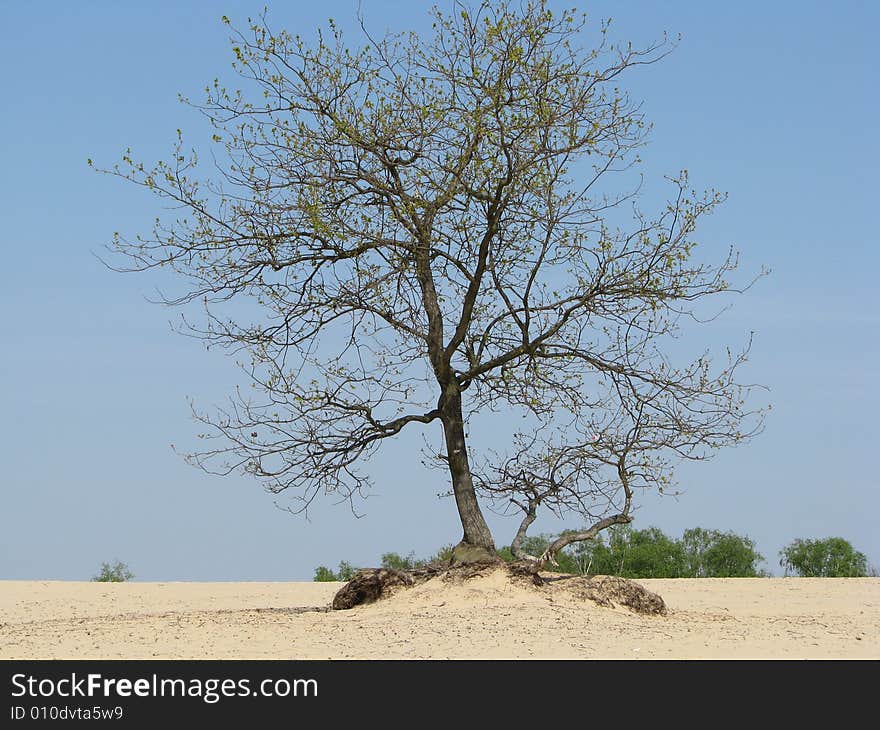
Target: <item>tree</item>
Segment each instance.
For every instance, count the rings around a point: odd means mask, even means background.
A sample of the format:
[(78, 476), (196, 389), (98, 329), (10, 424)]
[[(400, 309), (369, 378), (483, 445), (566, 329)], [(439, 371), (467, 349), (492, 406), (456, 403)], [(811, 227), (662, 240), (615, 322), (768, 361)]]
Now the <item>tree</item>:
[[(554, 16), (542, 0), (513, 3), (489, 0), (471, 8), (459, 3), (449, 16), (435, 9), (432, 38), (396, 34), (348, 48), (334, 23), (313, 43), (269, 27), (265, 16), (233, 34), (234, 67), (244, 88), (232, 91), (216, 80), (199, 108), (214, 126), (214, 178), (205, 179), (179, 134), (170, 161), (146, 167), (127, 153), (111, 173), (151, 190), (180, 213), (157, 221), (151, 235), (131, 239), (117, 234), (111, 246), (123, 270), (171, 269), (188, 283), (184, 293), (164, 298), (167, 304), (203, 303), (205, 324), (183, 322), (187, 333), (249, 356), (244, 369), (258, 396), (234, 395), (218, 413), (195, 413), (218, 443), (189, 458), (212, 474), (241, 470), (262, 480), (269, 491), (293, 496), (292, 510), (305, 510), (322, 491), (352, 502), (372, 485), (365, 464), (372, 453), (402, 431), (439, 425), (446, 448), (427, 457), (447, 474), (464, 533), (452, 556), (461, 562), (495, 556), (495, 543), (482, 513), (478, 493), (500, 508), (522, 509), (523, 521), (511, 547), (517, 555), (539, 508), (579, 515), (589, 527), (550, 544), (540, 558), (551, 561), (566, 544), (591, 538), (610, 525), (630, 523), (633, 495), (639, 488), (670, 488), (673, 460), (706, 458), (717, 447), (741, 442), (760, 429), (760, 413), (751, 412), (735, 376), (749, 345), (716, 369), (707, 354), (675, 365), (665, 347), (684, 321), (707, 315), (702, 300), (734, 289), (726, 280), (737, 264), (732, 250), (711, 264), (694, 257), (696, 223), (723, 200), (721, 193), (690, 190), (686, 172), (670, 179), (671, 197), (653, 217), (638, 208), (638, 152), (648, 128), (638, 106), (618, 86), (624, 73), (661, 59), (672, 47), (666, 39), (640, 49), (610, 42), (601, 23), (593, 50), (582, 47), (590, 25), (572, 10)], [(467, 426), (478, 412), (522, 415), (509, 438), (512, 453), (493, 454), (469, 437)]]
[(105, 562), (102, 563), (99, 573), (91, 579), (95, 582), (125, 582), (134, 578), (134, 574), (125, 563), (117, 560), (113, 563)]
[(868, 575), (867, 560), (866, 556), (857, 550), (845, 539), (838, 537), (830, 537), (825, 539), (796, 539), (780, 552), (780, 566), (784, 568), (787, 576), (790, 571), (801, 577), (863, 577)]
[(707, 530), (703, 528), (693, 528), (684, 532), (681, 540), (686, 566), (684, 576), (689, 577), (759, 577), (758, 564), (763, 561), (763, 556), (757, 552), (754, 541), (749, 538), (730, 532), (725, 533), (715, 530)]

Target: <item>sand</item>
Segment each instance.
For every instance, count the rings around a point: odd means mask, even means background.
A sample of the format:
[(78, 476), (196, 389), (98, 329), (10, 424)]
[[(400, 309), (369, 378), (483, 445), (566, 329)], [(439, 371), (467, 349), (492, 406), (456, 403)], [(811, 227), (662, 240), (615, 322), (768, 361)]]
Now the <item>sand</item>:
[(325, 610), (340, 583), (116, 583), (0, 581), (0, 659), (228, 658), (306, 659), (345, 658), (634, 658), (880, 658), (880, 578), (828, 579), (770, 578), (748, 579), (659, 579), (638, 581), (666, 599), (668, 616), (638, 616), (622, 608), (603, 608), (576, 598), (562, 579), (538, 590), (511, 582), (504, 572), (499, 572), (454, 585), (435, 579), (374, 604), (336, 613)]

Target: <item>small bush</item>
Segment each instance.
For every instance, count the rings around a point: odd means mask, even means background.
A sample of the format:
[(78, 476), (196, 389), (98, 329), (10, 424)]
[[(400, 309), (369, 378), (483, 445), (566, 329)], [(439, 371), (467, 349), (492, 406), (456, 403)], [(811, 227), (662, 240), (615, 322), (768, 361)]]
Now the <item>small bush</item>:
[(119, 560), (114, 563), (103, 562), (99, 573), (91, 579), (95, 582), (125, 582), (132, 579), (134, 575), (127, 565)]
[(337, 579), (340, 581), (349, 581), (359, 569), (359, 568), (353, 566), (346, 561), (340, 561), (337, 572)]
[(313, 579), (314, 582), (348, 582), (354, 575), (358, 569), (346, 561), (341, 561), (337, 571), (335, 572), (323, 565), (317, 567), (314, 572)]
[(333, 571), (325, 566), (319, 566), (314, 570), (313, 582), (333, 582), (337, 581), (337, 576)]
[(432, 556), (427, 559), (427, 564), (435, 565), (448, 563), (452, 557), (454, 546), (450, 544), (442, 547)]
[(411, 551), (406, 557), (394, 552), (390, 552), (381, 555), (381, 567), (388, 569), (407, 571), (424, 566), (424, 561), (416, 558), (415, 553)]

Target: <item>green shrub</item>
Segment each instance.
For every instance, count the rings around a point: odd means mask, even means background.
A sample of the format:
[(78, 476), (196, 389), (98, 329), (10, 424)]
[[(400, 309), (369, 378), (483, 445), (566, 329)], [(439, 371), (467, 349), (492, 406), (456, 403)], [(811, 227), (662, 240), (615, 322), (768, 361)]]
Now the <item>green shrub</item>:
[(867, 559), (863, 553), (856, 551), (848, 541), (839, 537), (832, 537), (820, 540), (812, 540), (796, 539), (780, 552), (780, 564), (785, 570), (786, 576), (790, 572), (803, 577), (863, 577), (868, 575)]
[(763, 560), (763, 556), (757, 552), (754, 542), (749, 538), (730, 532), (723, 533), (716, 530), (707, 530), (703, 528), (693, 528), (684, 532), (681, 541), (685, 556), (685, 570), (682, 577), (757, 577), (761, 574), (757, 566)]
[(434, 555), (427, 559), (427, 564), (442, 564), (449, 563), (452, 557), (454, 545), (446, 545), (440, 548)]
[(354, 575), (358, 569), (346, 561), (341, 561), (337, 570), (335, 573), (330, 569), (325, 566), (321, 565), (315, 569), (313, 577), (313, 582), (348, 582)]
[(99, 573), (91, 579), (95, 582), (125, 582), (132, 579), (134, 575), (126, 564), (117, 560), (115, 563), (103, 562)]
[(319, 566), (314, 570), (313, 582), (336, 582), (338, 579), (335, 573), (330, 569), (325, 566)]
[(403, 570), (401, 571), (411, 570), (417, 567), (422, 567), (426, 562), (416, 558), (414, 552), (410, 552), (406, 557), (402, 557), (398, 553), (392, 552), (382, 554), (381, 561), (381, 566), (386, 569)]

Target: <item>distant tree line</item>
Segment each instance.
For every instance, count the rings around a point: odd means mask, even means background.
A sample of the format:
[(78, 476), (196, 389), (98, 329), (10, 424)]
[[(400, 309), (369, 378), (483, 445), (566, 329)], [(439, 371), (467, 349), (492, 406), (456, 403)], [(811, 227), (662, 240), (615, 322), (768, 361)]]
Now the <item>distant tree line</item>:
[[(769, 574), (758, 567), (764, 559), (750, 538), (733, 533), (696, 527), (685, 531), (680, 539), (671, 538), (655, 527), (638, 530), (626, 525), (612, 529), (593, 540), (576, 543), (556, 554), (556, 566), (548, 565), (547, 569), (562, 573), (581, 575), (613, 575), (629, 578), (763, 577)], [(786, 574), (807, 577), (856, 577), (869, 575), (866, 556), (841, 537), (819, 540), (796, 539), (780, 552), (780, 563)], [(429, 558), (417, 558), (413, 552), (404, 556), (391, 551), (382, 555), (381, 566), (388, 569), (409, 570), (430, 564), (448, 562), (453, 546), (446, 546)], [(348, 581), (358, 569), (350, 563), (342, 560), (336, 572), (322, 565), (315, 569), (314, 581)], [(528, 554), (540, 556), (559, 535), (543, 534), (525, 539), (522, 548)], [(509, 546), (498, 550), (498, 554), (507, 561), (515, 560)]]
[[(628, 578), (744, 577), (754, 577), (762, 575), (757, 566), (764, 560), (751, 539), (728, 532), (695, 528), (685, 531), (680, 539), (671, 538), (655, 527), (639, 530), (625, 526), (610, 530), (607, 539), (601, 536), (594, 540), (576, 543), (557, 555), (555, 571), (583, 575), (615, 575)], [(539, 556), (556, 537), (551, 535), (540, 535), (526, 540), (524, 546), (526, 553)]]

